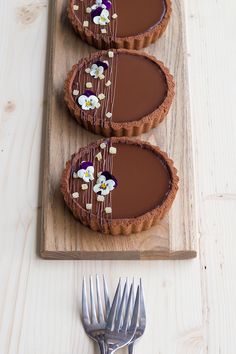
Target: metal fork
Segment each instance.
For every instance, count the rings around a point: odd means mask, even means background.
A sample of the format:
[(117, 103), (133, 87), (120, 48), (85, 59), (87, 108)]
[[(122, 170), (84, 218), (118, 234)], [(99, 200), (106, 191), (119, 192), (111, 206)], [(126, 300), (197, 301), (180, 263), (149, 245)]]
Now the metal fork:
[(134, 350), (134, 344), (144, 333), (146, 326), (146, 315), (144, 299), (143, 293), (142, 282), (140, 278), (140, 312), (138, 324), (136, 331), (134, 335), (134, 336), (129, 344), (128, 348), (128, 352), (129, 354), (133, 354)]
[[(97, 301), (96, 302), (93, 289), (93, 281), (91, 276), (90, 279), (90, 304), (91, 309), (89, 314), (85, 279), (83, 279), (82, 304), (82, 320), (85, 330), (89, 337), (96, 341), (100, 348), (101, 354), (112, 354), (118, 349), (129, 343), (135, 335), (137, 326), (140, 322), (139, 312), (141, 299), (140, 290), (138, 286), (134, 307), (132, 303), (134, 296), (134, 285), (132, 284), (130, 288), (128, 300), (127, 299), (127, 280), (124, 287), (123, 293), (121, 299), (121, 281), (119, 281), (111, 309), (108, 294), (105, 278), (103, 276), (104, 306), (102, 304), (99, 281), (98, 275), (96, 278), (96, 292)], [(103, 311), (103, 307), (105, 307), (105, 311)], [(97, 302), (97, 312), (96, 309), (96, 304)]]
[[(134, 336), (128, 345), (128, 354), (133, 354), (134, 352), (134, 344), (144, 333), (146, 326), (146, 315), (144, 299), (142, 283), (141, 277), (140, 279), (140, 312), (139, 316), (138, 325), (135, 333)], [(134, 298), (132, 298), (132, 306), (134, 306)], [(119, 295), (119, 297), (119, 304), (121, 300)], [(134, 280), (133, 283), (134, 285)], [(109, 297), (109, 292), (108, 295)]]
[(134, 288), (133, 284), (131, 284), (127, 303), (126, 301), (127, 295), (127, 280), (124, 286), (123, 293), (120, 301), (119, 301), (121, 289), (121, 281), (119, 281), (109, 315), (105, 332), (104, 339), (106, 351), (106, 354), (112, 354), (129, 343), (134, 336), (138, 324), (140, 307), (140, 287), (138, 286), (136, 294), (135, 303), (133, 308), (132, 306), (132, 300), (134, 292)]
[[(101, 354), (105, 354), (104, 337), (105, 330), (108, 316), (110, 311), (110, 303), (108, 295), (107, 287), (105, 278), (103, 276), (104, 307), (102, 301), (102, 296), (101, 298), (99, 279), (96, 275), (96, 295), (97, 301), (95, 301), (93, 286), (93, 280), (90, 276), (90, 307), (91, 309), (89, 314), (88, 305), (88, 300), (86, 286), (85, 278), (83, 279), (82, 300), (82, 321), (85, 331), (88, 335), (91, 338), (98, 343), (101, 353)], [(104, 312), (103, 306), (106, 310)], [(95, 310), (97, 306), (97, 311)]]

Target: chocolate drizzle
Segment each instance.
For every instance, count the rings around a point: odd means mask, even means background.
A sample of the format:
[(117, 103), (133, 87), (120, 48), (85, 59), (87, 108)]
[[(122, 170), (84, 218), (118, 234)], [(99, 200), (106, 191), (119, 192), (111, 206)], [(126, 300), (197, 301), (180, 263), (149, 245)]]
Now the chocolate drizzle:
[[(112, 214), (105, 214), (105, 207), (112, 207), (112, 192), (109, 193), (109, 195), (105, 196), (104, 202), (97, 201), (97, 194), (93, 190), (93, 188), (96, 183), (98, 177), (98, 173), (107, 170), (112, 174), (113, 168), (113, 155), (109, 153), (109, 149), (112, 145), (112, 141), (106, 140), (106, 149), (101, 149), (100, 147), (94, 146), (86, 149), (82, 155), (76, 154), (72, 157), (72, 161), (69, 184), (70, 189), (72, 194), (75, 192), (79, 192), (79, 198), (74, 199), (74, 202), (83, 208), (83, 213), (87, 218), (91, 219), (91, 215), (95, 215), (97, 219), (97, 222), (100, 228), (103, 232), (107, 232), (104, 228), (104, 222), (110, 224), (112, 218)], [(73, 176), (74, 172), (77, 172), (82, 161), (92, 161), (95, 170), (94, 179), (88, 183), (84, 182), (82, 178), (74, 178)], [(99, 151), (102, 153), (102, 160), (98, 161), (96, 157)], [(88, 188), (86, 191), (81, 189), (82, 184), (87, 184)], [(86, 204), (92, 204), (92, 210), (86, 210)]]
[[(96, 0), (74, 0), (73, 4), (79, 6), (79, 10), (74, 11), (76, 18), (80, 21), (82, 26), (84, 21), (88, 21), (89, 25), (89, 26), (83, 29), (86, 31), (91, 31), (93, 34), (95, 38), (100, 38), (103, 36), (107, 36), (105, 37), (109, 38), (110, 43), (112, 43), (116, 37), (117, 33), (117, 20), (112, 19), (112, 14), (116, 13), (116, 2), (115, 0), (111, 1), (112, 5), (111, 9), (108, 10), (110, 14), (109, 19), (110, 19), (110, 23), (106, 25), (103, 26), (95, 24), (93, 21), (91, 13), (87, 13), (86, 11), (87, 7), (92, 7), (90, 6), (94, 5)], [(101, 32), (102, 28), (107, 30), (105, 34)]]
[[(74, 0), (73, 4), (79, 6), (79, 10), (73, 11), (78, 21), (83, 25), (84, 20), (89, 22), (88, 28), (83, 29), (86, 31), (91, 31), (94, 37), (98, 39), (105, 36), (110, 42), (110, 48), (117, 37), (122, 38), (141, 34), (151, 29), (162, 22), (167, 10), (166, 0), (148, 0), (145, 2), (142, 0), (130, 0), (126, 1), (122, 0), (112, 0), (112, 7), (108, 10), (110, 14), (109, 19), (110, 19), (110, 23), (104, 26), (96, 25), (93, 21), (91, 14), (86, 12), (86, 8), (95, 4), (95, 0)], [(105, 28), (107, 32), (102, 34), (101, 28)], [(113, 14), (118, 14), (116, 19), (111, 18)]]
[[(113, 218), (124, 218), (137, 217), (151, 209), (163, 204), (171, 189), (172, 185), (172, 177), (165, 161), (147, 149), (141, 149), (139, 145), (122, 143), (113, 143), (111, 139), (106, 141), (106, 148), (102, 149), (98, 146), (94, 145), (86, 148), (83, 154), (78, 154), (73, 156), (70, 178), (70, 187), (71, 195), (75, 192), (79, 192), (81, 197), (74, 201), (85, 209), (89, 216), (96, 215), (99, 226), (103, 231), (104, 218), (109, 224)], [(108, 171), (118, 177), (118, 188), (108, 194), (105, 198), (104, 202), (97, 201), (97, 194), (92, 190), (96, 183), (99, 172)], [(77, 172), (82, 161), (92, 161), (95, 171), (94, 180), (88, 183), (88, 189), (84, 191), (81, 190), (81, 185), (85, 183), (82, 179), (73, 178), (73, 173)], [(117, 147), (117, 152), (115, 155), (108, 153), (111, 146)], [(105, 207), (112, 207), (113, 214), (105, 214)], [(102, 154), (102, 160), (98, 161), (96, 156), (100, 151)], [(92, 210), (86, 210), (87, 203), (92, 205)]]
[[(61, 188), (65, 201), (77, 219), (94, 230), (115, 235), (122, 234), (127, 235), (145, 230), (149, 228), (164, 216), (170, 208), (172, 204), (178, 189), (178, 179), (177, 172), (172, 162), (165, 153), (158, 148), (142, 141), (125, 138), (112, 138), (106, 141), (107, 145), (105, 150), (100, 147), (102, 140), (95, 142), (88, 146), (80, 149), (78, 153), (73, 155), (71, 160), (67, 162), (63, 175)], [(97, 195), (94, 190), (91, 197), (91, 192), (96, 181), (97, 174), (103, 170), (108, 170), (118, 179), (118, 186), (107, 195), (104, 202), (97, 201)], [(85, 191), (81, 191), (80, 187), (84, 180), (73, 178), (73, 172), (77, 171), (81, 161), (89, 159), (93, 161), (95, 172), (95, 180), (90, 183), (89, 189)], [(103, 150), (103, 160), (97, 161), (95, 155)], [(111, 144), (116, 150), (116, 154), (112, 155), (109, 151)], [(107, 206), (112, 208), (112, 214), (106, 214), (105, 209)], [(92, 203), (92, 210), (86, 210), (86, 202)], [(79, 198), (72, 198), (75, 191), (80, 193)]]
[[(92, 82), (93, 86), (91, 89), (98, 98), (99, 93), (104, 93), (105, 98), (99, 102), (101, 104), (100, 108), (87, 111), (81, 110), (81, 118), (85, 120), (88, 114), (93, 117), (92, 122), (93, 125), (99, 124), (103, 127), (105, 123), (110, 124), (112, 119), (106, 117), (106, 113), (111, 111), (114, 104), (115, 89), (116, 77), (116, 56), (110, 58), (104, 54), (98, 60), (107, 60), (109, 63), (108, 69), (104, 73), (105, 78), (101, 80), (100, 78), (94, 79), (90, 74), (85, 72), (85, 68), (90, 68), (94, 61), (82, 59), (78, 64), (78, 69), (75, 75), (74, 80), (72, 84), (72, 95), (74, 90), (78, 90), (79, 94), (74, 97), (75, 102), (79, 107), (78, 100), (80, 95), (84, 94), (86, 87), (86, 82)], [(104, 84), (109, 80), (113, 83), (108, 87)]]
[[(108, 126), (114, 123), (137, 121), (150, 114), (161, 107), (167, 98), (169, 89), (166, 75), (159, 64), (149, 59), (147, 56), (125, 51), (113, 51), (114, 56), (110, 59), (107, 52), (96, 53), (86, 60), (84, 59), (79, 62), (74, 77), (71, 90), (79, 90), (79, 95), (83, 95), (86, 88), (86, 82), (92, 82), (93, 87), (91, 89), (98, 98), (100, 93), (105, 93), (105, 99), (100, 101), (101, 107), (87, 111), (81, 110), (81, 118), (86, 121), (88, 116), (92, 116), (92, 126), (99, 125), (102, 127)], [(97, 59), (102, 61), (107, 60), (109, 63), (108, 69), (104, 73), (105, 79), (94, 78), (84, 70), (90, 68)], [(80, 108), (78, 101), (78, 96), (74, 96), (75, 104)], [(112, 118), (107, 118), (106, 113), (112, 112)], [(111, 85), (107, 87), (106, 83), (111, 80)]]

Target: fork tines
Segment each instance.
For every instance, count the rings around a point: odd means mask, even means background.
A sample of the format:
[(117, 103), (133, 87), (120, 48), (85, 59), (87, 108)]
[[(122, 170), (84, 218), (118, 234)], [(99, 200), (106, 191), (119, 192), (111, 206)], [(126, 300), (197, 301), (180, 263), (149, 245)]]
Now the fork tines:
[[(90, 311), (88, 310), (89, 306), (87, 292), (86, 281), (83, 277), (82, 300), (82, 317), (83, 323), (86, 327), (86, 325), (100, 323), (105, 322), (110, 311), (110, 302), (105, 277), (103, 277), (103, 295), (104, 301), (102, 299), (100, 288), (99, 276), (96, 276), (96, 300), (95, 298), (93, 286), (93, 279), (91, 275), (89, 279), (90, 307)], [(104, 302), (104, 306), (103, 305)]]
[(89, 303), (87, 293), (85, 277), (83, 280), (82, 301), (82, 314), (83, 324), (86, 326), (90, 324), (103, 323), (106, 321), (106, 328), (111, 331), (113, 330), (126, 332), (128, 329), (132, 330), (136, 328), (139, 321), (139, 318), (144, 308), (143, 303), (142, 285), (141, 284), (137, 287), (135, 301), (134, 300), (134, 283), (132, 282), (128, 290), (128, 281), (126, 280), (122, 292), (121, 278), (119, 281), (111, 307), (108, 293), (107, 284), (104, 276), (103, 279), (103, 296), (102, 298), (100, 287), (99, 277), (97, 275), (95, 283), (96, 291), (94, 292), (93, 278), (90, 276), (89, 280), (90, 308), (89, 312)]

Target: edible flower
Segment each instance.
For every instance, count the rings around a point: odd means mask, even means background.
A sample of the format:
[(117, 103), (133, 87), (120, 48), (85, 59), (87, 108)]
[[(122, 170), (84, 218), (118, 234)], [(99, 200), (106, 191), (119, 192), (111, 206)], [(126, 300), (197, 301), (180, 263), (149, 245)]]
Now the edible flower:
[(94, 180), (94, 169), (93, 164), (92, 162), (88, 162), (84, 161), (80, 164), (78, 172), (76, 173), (75, 171), (74, 176), (75, 178), (79, 178), (83, 179), (83, 181), (87, 183), (93, 180)]
[(116, 188), (118, 184), (116, 178), (109, 173), (108, 171), (104, 171), (99, 177), (96, 182), (96, 183), (93, 188), (94, 192), (96, 193), (104, 196), (109, 194), (110, 192)]
[(101, 8), (103, 7), (99, 7), (94, 10), (93, 10), (91, 14), (92, 14), (92, 18), (94, 23), (98, 25), (106, 25), (110, 22), (109, 15), (109, 11), (106, 9)]
[(97, 9), (98, 7), (102, 7), (101, 8), (109, 10), (111, 7), (112, 6), (111, 1), (107, 0), (96, 0), (96, 3), (90, 8), (93, 10)]
[(78, 102), (79, 104), (83, 110), (91, 110), (97, 108), (99, 105), (99, 100), (95, 94), (90, 90), (86, 90), (84, 94), (80, 96), (79, 95)]
[(104, 71), (108, 68), (108, 64), (105, 62), (101, 61), (97, 61), (93, 64), (92, 65), (90, 71), (90, 75), (95, 78), (99, 78), (102, 74), (103, 76)]

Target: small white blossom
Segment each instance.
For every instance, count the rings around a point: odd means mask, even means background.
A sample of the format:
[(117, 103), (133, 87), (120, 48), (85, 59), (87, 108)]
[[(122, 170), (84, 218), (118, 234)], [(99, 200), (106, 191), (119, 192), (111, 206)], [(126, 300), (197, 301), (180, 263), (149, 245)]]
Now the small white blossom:
[(104, 71), (104, 67), (102, 66), (98, 66), (97, 64), (93, 64), (91, 67), (90, 71), (90, 75), (95, 78), (99, 78), (103, 73)]
[[(77, 178), (80, 178), (87, 183), (93, 180), (94, 180), (94, 168), (91, 163), (82, 162), (82, 165), (81, 163), (80, 168), (76, 174), (77, 174)], [(83, 187), (82, 188), (83, 190)]]
[(99, 160), (98, 161), (102, 160), (102, 155), (100, 151), (95, 157)]
[(85, 95), (81, 95), (78, 100), (78, 102), (81, 106), (83, 110), (91, 110), (96, 108), (96, 107), (99, 102), (98, 98), (94, 95), (90, 95), (89, 97)]
[(93, 189), (95, 193), (99, 193), (103, 196), (108, 195), (116, 186), (116, 181), (115, 181), (112, 179), (107, 179), (104, 174), (101, 174), (93, 188)]
[(104, 196), (100, 195), (97, 196), (97, 201), (102, 202), (104, 202), (105, 199)]
[(105, 86), (109, 87), (111, 85), (111, 81), (109, 79), (105, 84)]
[(101, 100), (105, 99), (105, 95), (102, 93), (101, 92), (98, 96), (99, 100)]
[(112, 208), (110, 207), (106, 207), (105, 210), (106, 215), (107, 214), (111, 214), (112, 212)]
[(77, 89), (73, 90), (73, 95), (76, 96), (79, 94), (79, 90), (75, 90)]
[(107, 112), (106, 115), (107, 118), (111, 118), (112, 117), (112, 113), (111, 112)]
[(110, 22), (109, 15), (109, 11), (105, 9), (103, 9), (100, 15), (93, 18), (93, 22), (98, 25), (105, 25), (109, 23)]
[(72, 195), (73, 198), (75, 199), (79, 198), (79, 193), (78, 192), (74, 192)]
[(106, 7), (102, 2), (102, 0), (96, 0), (96, 3), (90, 8), (93, 10), (98, 9), (96, 8), (101, 7), (105, 9)]
[(105, 143), (101, 143), (100, 146), (101, 149), (105, 149), (107, 145)]
[(112, 154), (116, 154), (117, 152), (117, 148), (114, 147), (110, 147), (109, 149), (109, 153)]

